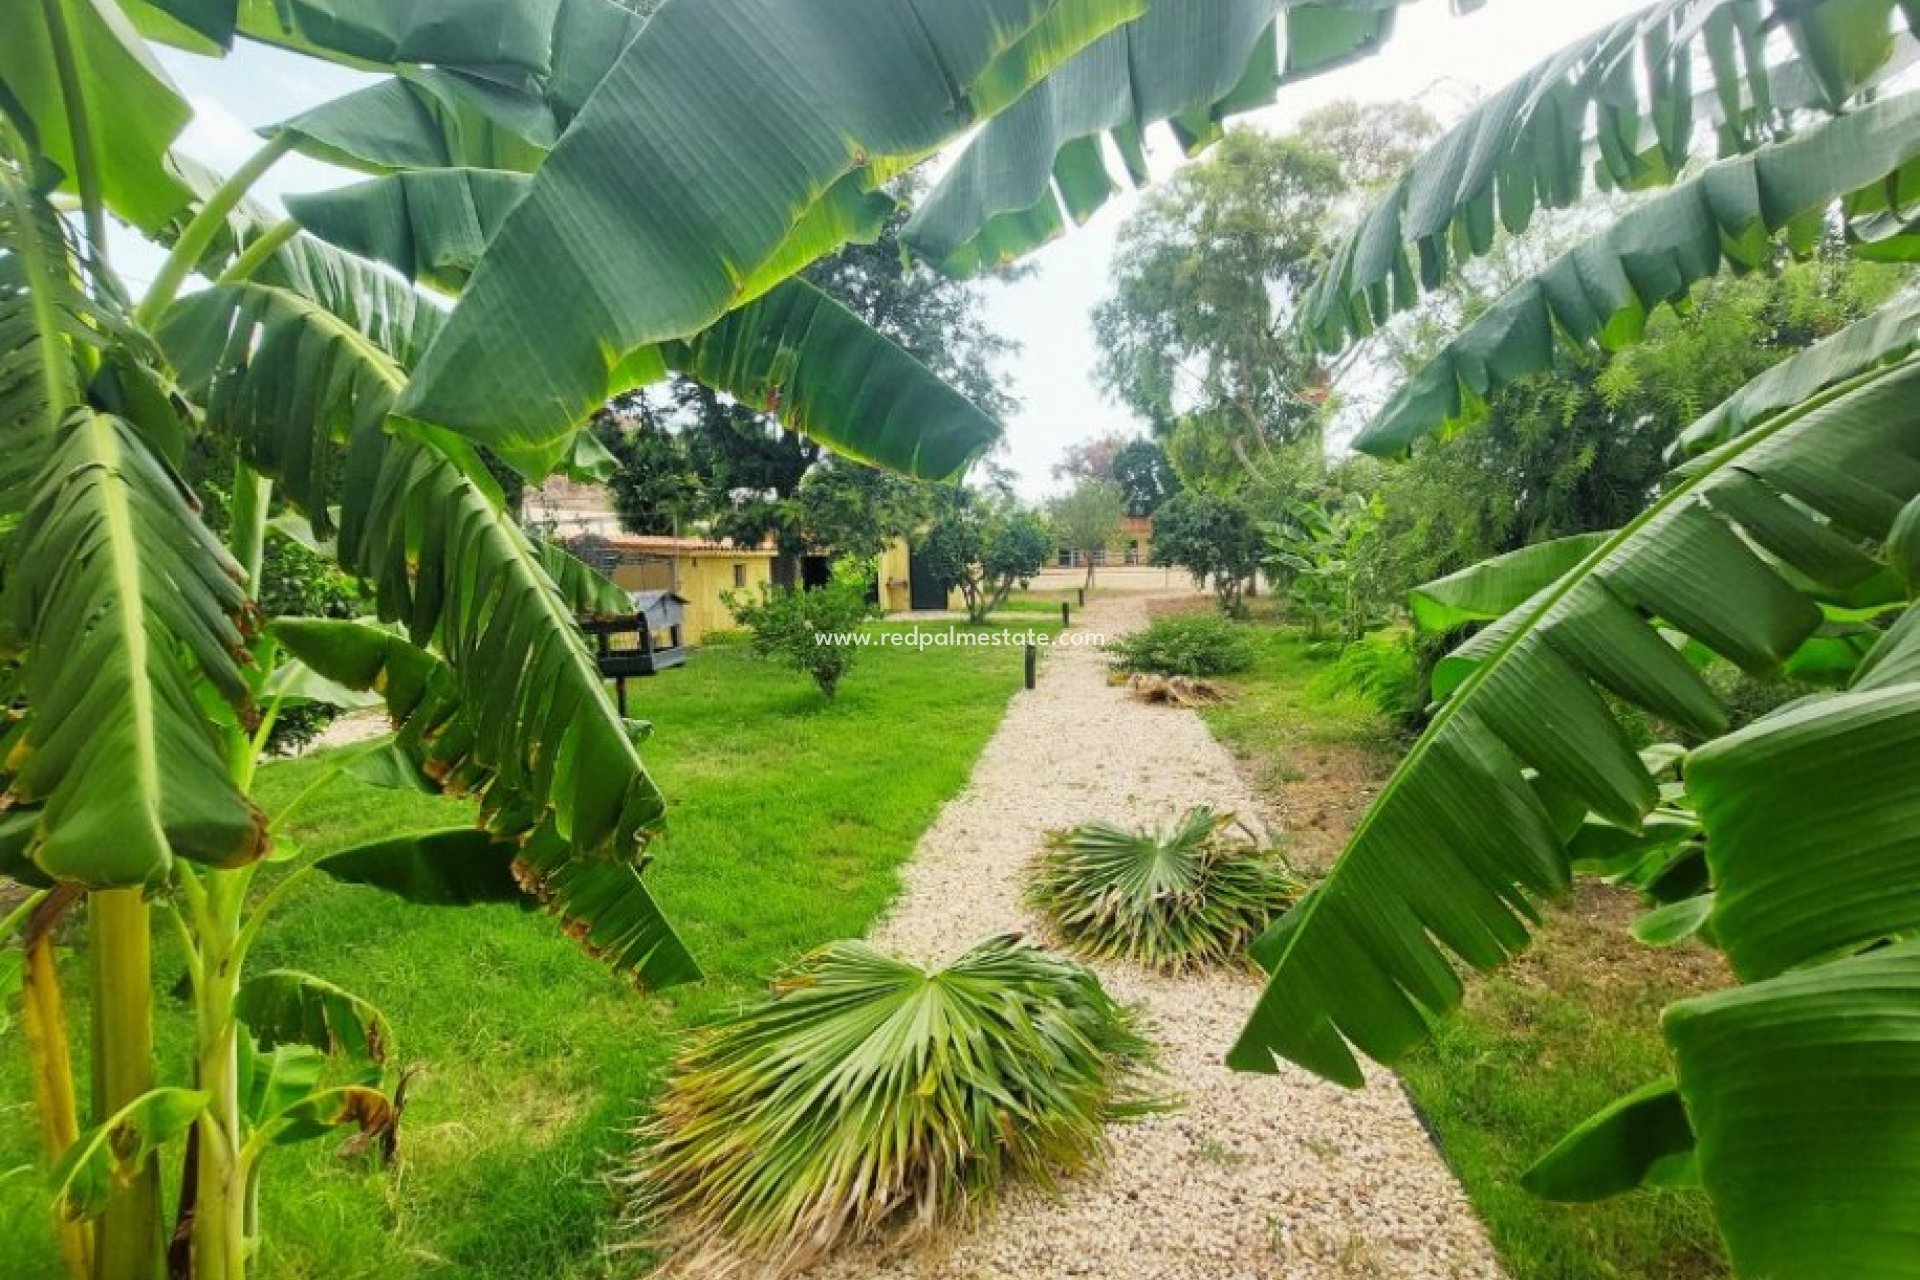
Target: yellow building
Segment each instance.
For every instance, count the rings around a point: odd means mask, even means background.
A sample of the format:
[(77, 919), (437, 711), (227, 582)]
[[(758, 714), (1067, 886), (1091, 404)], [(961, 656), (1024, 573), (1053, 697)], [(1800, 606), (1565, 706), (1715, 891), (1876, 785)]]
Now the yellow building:
[(711, 632), (736, 629), (737, 624), (721, 597), (723, 592), (738, 590), (756, 592), (772, 580), (773, 549), (737, 547), (728, 542), (689, 538), (617, 534), (589, 535), (569, 542), (572, 550), (627, 591), (672, 591), (686, 601), (683, 643), (696, 646)]
[(964, 601), (958, 591), (951, 591), (943, 595), (925, 579), (924, 571), (916, 582), (916, 571), (920, 566), (906, 539), (898, 538), (890, 542), (880, 557), (877, 574), (878, 601), (882, 611), (889, 614), (917, 610), (964, 610)]

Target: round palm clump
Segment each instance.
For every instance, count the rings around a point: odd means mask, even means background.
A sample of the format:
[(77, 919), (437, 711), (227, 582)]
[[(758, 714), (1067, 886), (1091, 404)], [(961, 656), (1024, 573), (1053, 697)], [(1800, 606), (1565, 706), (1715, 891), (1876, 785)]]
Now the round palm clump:
[(1254, 840), (1231, 832), (1236, 817), (1201, 806), (1160, 830), (1129, 830), (1101, 822), (1053, 833), (1026, 890), (1027, 903), (1044, 914), (1071, 950), (1088, 957), (1126, 960), (1169, 973), (1241, 958), (1248, 944), (1302, 895), (1305, 886)]
[(719, 1258), (750, 1259), (765, 1274), (789, 1274), (838, 1245), (896, 1232), (900, 1243), (961, 1219), (1016, 1176), (1051, 1187), (1058, 1177), (1099, 1161), (1105, 1124), (1151, 1111), (1149, 1050), (1128, 1010), (1112, 1000), (1086, 968), (1011, 937), (984, 942), (945, 968), (925, 969), (858, 942), (837, 942), (807, 956), (777, 978), (769, 996), (702, 1031), (677, 1058), (656, 1109), (642, 1127), (629, 1182), (637, 1194), (631, 1221), (651, 1242), (693, 1252), (697, 1271), (726, 1271)]

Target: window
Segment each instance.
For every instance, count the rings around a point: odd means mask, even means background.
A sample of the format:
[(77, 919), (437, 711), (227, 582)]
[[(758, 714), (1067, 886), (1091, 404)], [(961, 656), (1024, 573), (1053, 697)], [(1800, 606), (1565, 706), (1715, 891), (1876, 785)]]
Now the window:
[(736, 589), (743, 588), (747, 585), (746, 565), (736, 562), (732, 567), (733, 577), (733, 584)]

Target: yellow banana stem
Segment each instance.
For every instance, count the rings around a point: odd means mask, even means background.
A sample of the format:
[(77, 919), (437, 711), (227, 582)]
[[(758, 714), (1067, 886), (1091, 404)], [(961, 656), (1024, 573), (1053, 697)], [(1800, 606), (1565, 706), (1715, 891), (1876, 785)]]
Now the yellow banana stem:
[[(59, 985), (52, 939), (53, 925), (75, 895), (69, 892), (50, 895), (33, 914), (25, 935), (24, 1009), (23, 1023), (40, 1123), (42, 1145), (49, 1165), (60, 1158), (79, 1137), (79, 1121), (64, 1005)], [(56, 1220), (57, 1243), (69, 1280), (88, 1280), (93, 1266), (92, 1224), (72, 1222), (59, 1215)]]

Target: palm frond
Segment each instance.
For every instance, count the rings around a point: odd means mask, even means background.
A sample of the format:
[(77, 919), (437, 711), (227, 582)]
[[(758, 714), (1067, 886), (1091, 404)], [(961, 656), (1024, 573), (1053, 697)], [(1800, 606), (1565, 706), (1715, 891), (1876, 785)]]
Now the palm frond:
[(1273, 978), (1230, 1059), (1238, 1067), (1271, 1071), (1275, 1053), (1339, 1081), (1362, 1079), (1350, 1046), (1389, 1064), (1424, 1038), (1430, 1019), (1457, 1005), (1462, 987), (1448, 953), (1480, 969), (1494, 966), (1526, 945), (1533, 897), (1560, 892), (1568, 882), (1567, 819), (1587, 812), (1632, 830), (1658, 798), (1654, 782), (1599, 694), (1600, 688), (1704, 736), (1723, 728), (1722, 711), (1690, 664), (1656, 629), (1656, 621), (1754, 672), (1775, 668), (1822, 624), (1818, 595), (1841, 592), (1885, 570), (1863, 547), (1882, 546), (1920, 489), (1920, 361), (1910, 359), (1857, 377), (1772, 418), (1687, 465), (1671, 490), (1635, 521), (1597, 546), (1577, 566), (1475, 640), (1477, 658), (1367, 813), (1334, 871), (1254, 946)]
[(1834, 201), (1884, 180), (1920, 156), (1920, 92), (1878, 101), (1753, 155), (1723, 161), (1648, 201), (1510, 290), (1458, 333), (1401, 389), (1355, 439), (1356, 448), (1384, 456), (1403, 451), (1419, 438), (1463, 420), (1498, 387), (1549, 367), (1558, 342), (1616, 348), (1637, 341), (1655, 308), (1684, 301), (1692, 286), (1728, 267), (1754, 269), (1772, 260), (1775, 235), (1785, 229), (1803, 237), (1819, 233), (1822, 217)]
[(643, 1125), (629, 1182), (638, 1196), (629, 1220), (639, 1231), (690, 1250), (742, 1250), (777, 1275), (797, 1270), (836, 1246), (888, 1232), (901, 1240), (923, 1235), (978, 1212), (1016, 1178), (1051, 1188), (1061, 1175), (1098, 1163), (1104, 1126), (1154, 1106), (1142, 1088), (1149, 1047), (1090, 971), (1010, 938), (981, 944), (944, 968), (925, 969), (852, 941), (832, 944), (800, 960), (775, 980), (773, 993), (698, 1033), (677, 1059), (651, 1116)]
[(1099, 822), (1052, 834), (1026, 888), (1025, 901), (1044, 914), (1072, 952), (1092, 958), (1127, 960), (1166, 972), (1230, 963), (1242, 958), (1246, 945), (1301, 896), (1305, 886), (1282, 868), (1271, 852), (1229, 833), (1236, 816), (1199, 806), (1159, 830), (1129, 830)]

